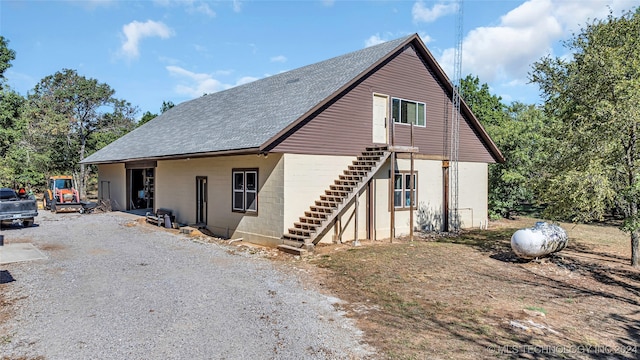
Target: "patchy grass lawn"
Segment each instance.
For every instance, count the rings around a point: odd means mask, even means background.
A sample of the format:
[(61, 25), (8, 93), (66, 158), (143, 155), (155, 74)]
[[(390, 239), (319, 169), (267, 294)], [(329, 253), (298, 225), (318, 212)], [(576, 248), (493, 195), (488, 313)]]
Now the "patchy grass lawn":
[(555, 255), (536, 261), (520, 261), (510, 250), (510, 236), (518, 229), (532, 226), (536, 220), (524, 218), (519, 220), (494, 222), (490, 229), (469, 231), (459, 237), (419, 238), (412, 242), (400, 239), (392, 244), (385, 242), (363, 242), (363, 246), (338, 245), (320, 246), (315, 255), (297, 263), (316, 275), (316, 280), (324, 290), (344, 300), (340, 306), (365, 332), (367, 341), (378, 349), (383, 357), (391, 359), (570, 358), (598, 359), (602, 358), (633, 359), (640, 358), (640, 271), (629, 267), (630, 243), (627, 235), (610, 226), (562, 224), (570, 238), (568, 247)]

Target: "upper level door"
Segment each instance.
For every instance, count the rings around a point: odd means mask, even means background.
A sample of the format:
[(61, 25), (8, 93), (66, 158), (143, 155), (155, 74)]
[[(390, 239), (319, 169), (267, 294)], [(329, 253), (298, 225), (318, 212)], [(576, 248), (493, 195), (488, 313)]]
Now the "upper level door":
[(388, 143), (387, 120), (389, 111), (388, 110), (389, 97), (387, 95), (375, 94), (373, 96), (373, 114), (372, 133), (372, 137), (373, 143), (386, 144)]

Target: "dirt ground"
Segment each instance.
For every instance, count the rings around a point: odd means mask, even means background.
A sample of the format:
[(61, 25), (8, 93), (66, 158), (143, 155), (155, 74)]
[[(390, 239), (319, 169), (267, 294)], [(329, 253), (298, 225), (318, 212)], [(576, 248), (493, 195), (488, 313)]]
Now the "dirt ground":
[[(365, 333), (365, 340), (377, 349), (379, 359), (640, 359), (640, 270), (629, 267), (630, 249), (628, 236), (612, 226), (560, 224), (568, 231), (569, 246), (557, 254), (535, 261), (522, 261), (513, 254), (510, 247), (510, 236), (518, 229), (532, 226), (537, 219), (522, 218), (515, 220), (503, 220), (491, 223), (490, 229), (467, 231), (458, 237), (418, 234), (413, 242), (403, 239), (393, 241), (362, 242), (358, 247), (348, 244), (320, 245), (312, 255), (300, 258), (249, 244), (240, 244), (229, 251), (246, 251), (266, 256), (289, 272), (295, 266), (310, 285), (342, 300), (337, 306), (348, 314)], [(0, 292), (0, 323), (11, 314), (11, 306), (4, 301)], [(2, 282), (11, 281), (0, 272)]]
[(459, 237), (420, 235), (412, 243), (404, 239), (393, 242), (363, 242), (359, 248), (348, 244), (322, 246), (311, 256), (293, 263), (309, 269), (318, 285), (326, 291), (346, 301), (340, 305), (366, 334), (367, 341), (378, 349), (381, 357), (392, 359), (467, 359), (490, 358), (569, 359), (640, 359), (640, 271), (629, 266), (630, 242), (628, 236), (612, 226), (562, 224), (570, 238), (568, 247), (555, 255), (534, 261), (522, 261), (511, 252), (510, 237), (518, 229), (533, 226), (535, 219), (524, 218), (513, 221), (504, 220), (492, 223), (490, 229), (465, 232)]

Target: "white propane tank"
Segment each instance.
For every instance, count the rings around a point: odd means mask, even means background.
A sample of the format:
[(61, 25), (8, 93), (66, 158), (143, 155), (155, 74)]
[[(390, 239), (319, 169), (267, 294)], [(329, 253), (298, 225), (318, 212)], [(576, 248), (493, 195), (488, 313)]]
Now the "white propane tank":
[(553, 224), (549, 224), (545, 222), (537, 222), (533, 228), (521, 229), (515, 232), (511, 238), (511, 248), (518, 257), (526, 259), (532, 259), (544, 256), (556, 252), (560, 251), (565, 248), (568, 242), (568, 237), (565, 230), (558, 226)]

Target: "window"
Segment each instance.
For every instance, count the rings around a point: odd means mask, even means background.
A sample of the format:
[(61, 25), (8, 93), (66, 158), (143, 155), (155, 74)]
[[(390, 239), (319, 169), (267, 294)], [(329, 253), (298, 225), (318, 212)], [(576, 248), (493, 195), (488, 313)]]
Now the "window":
[(393, 195), (394, 201), (394, 207), (397, 209), (408, 209), (411, 207), (416, 208), (416, 194), (417, 178), (417, 174), (418, 173), (414, 172), (414, 183), (413, 190), (411, 190), (411, 174), (408, 172), (397, 172), (394, 177), (394, 191)]
[(0, 200), (8, 200), (17, 199), (17, 196), (14, 190), (10, 189), (6, 188), (8, 189), (0, 189)]
[(426, 107), (425, 103), (418, 102), (400, 99), (398, 98), (392, 98), (392, 115), (395, 123), (409, 124), (413, 124), (417, 126), (426, 126)]
[(73, 188), (72, 181), (69, 179), (56, 179), (55, 182), (55, 188), (60, 189), (69, 189)]
[(233, 184), (232, 207), (233, 211), (242, 212), (257, 212), (258, 170), (233, 170), (232, 174), (233, 180)]

